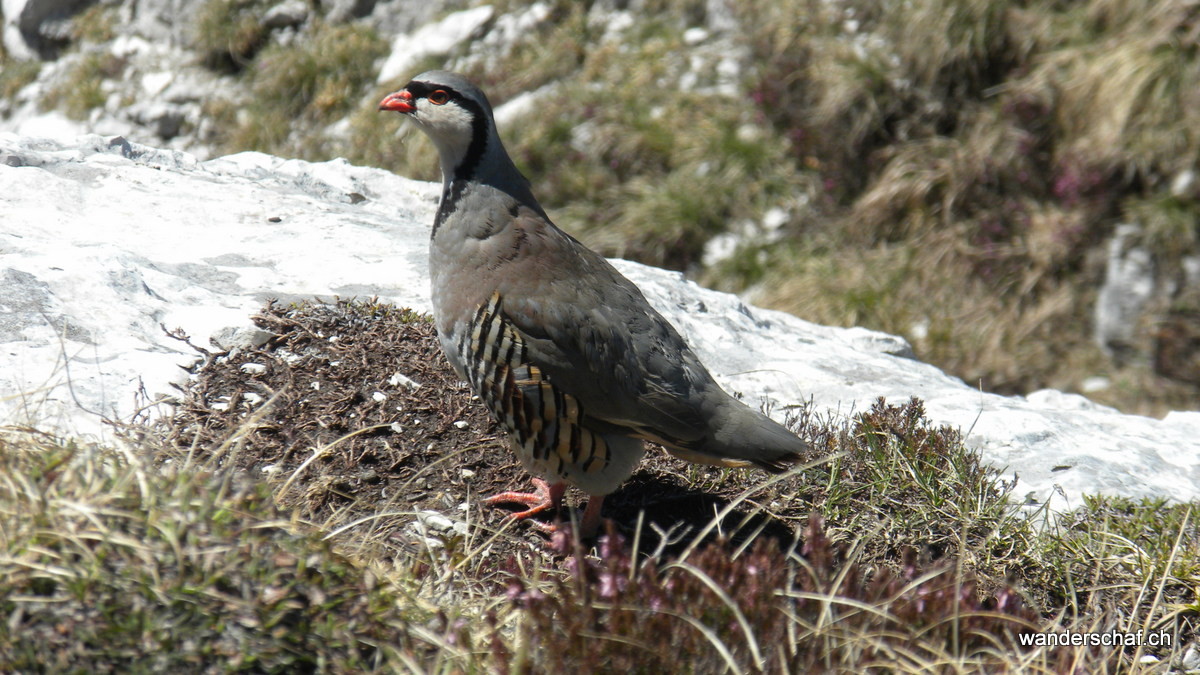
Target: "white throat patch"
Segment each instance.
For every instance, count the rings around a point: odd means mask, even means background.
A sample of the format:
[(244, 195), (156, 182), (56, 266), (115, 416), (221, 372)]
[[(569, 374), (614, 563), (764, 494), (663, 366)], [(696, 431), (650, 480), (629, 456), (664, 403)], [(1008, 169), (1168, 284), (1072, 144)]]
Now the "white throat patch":
[(442, 157), (442, 166), (457, 167), (465, 156), (473, 137), (472, 115), (465, 109), (453, 102), (442, 105), (436, 105), (423, 98), (417, 101), (417, 110), (412, 119), (422, 126), (437, 146)]

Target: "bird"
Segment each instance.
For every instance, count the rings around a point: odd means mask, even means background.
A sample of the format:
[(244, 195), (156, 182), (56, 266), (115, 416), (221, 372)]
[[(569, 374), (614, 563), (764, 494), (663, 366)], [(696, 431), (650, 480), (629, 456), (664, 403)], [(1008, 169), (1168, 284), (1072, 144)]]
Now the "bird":
[[(786, 471), (809, 447), (800, 437), (723, 390), (677, 330), (651, 306), (639, 288), (602, 257), (553, 223), (502, 144), (491, 106), (483, 91), (461, 74), (436, 70), (423, 73), (380, 101), (379, 110), (401, 113), (430, 138), (438, 153), (443, 182), (430, 240), (431, 299), (436, 330), (446, 359), (507, 432), (513, 452), (533, 478), (534, 492), (505, 492), (483, 500), (487, 505), (518, 504), (528, 508), (508, 516), (519, 521), (551, 509), (558, 514), (568, 483), (590, 497), (578, 525), (581, 537), (595, 536), (604, 499), (632, 475), (645, 453), (645, 441), (655, 442), (677, 457), (701, 464), (736, 467), (754, 466), (776, 473)], [(557, 528), (531, 521), (547, 532)]]

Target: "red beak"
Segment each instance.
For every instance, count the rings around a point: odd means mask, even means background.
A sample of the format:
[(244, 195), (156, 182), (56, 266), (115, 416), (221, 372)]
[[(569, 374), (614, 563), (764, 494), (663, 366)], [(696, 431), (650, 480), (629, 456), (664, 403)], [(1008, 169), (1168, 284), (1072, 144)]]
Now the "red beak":
[(417, 108), (413, 104), (413, 98), (411, 93), (406, 90), (400, 90), (385, 97), (379, 104), (379, 110), (388, 111), (393, 111), (406, 114), (414, 112)]

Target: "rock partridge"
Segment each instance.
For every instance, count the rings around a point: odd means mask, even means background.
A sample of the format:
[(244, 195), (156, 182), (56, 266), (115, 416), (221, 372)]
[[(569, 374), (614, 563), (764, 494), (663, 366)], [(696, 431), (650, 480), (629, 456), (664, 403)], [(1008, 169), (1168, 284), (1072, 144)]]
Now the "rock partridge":
[(485, 94), (459, 74), (431, 70), (382, 100), (378, 109), (406, 114), (431, 140), (439, 152), (444, 184), (431, 235), (430, 262), (434, 316), (442, 350), (457, 373), (466, 381), (508, 433), (514, 453), (533, 477), (537, 493), (506, 492), (486, 500), (488, 504), (519, 503), (529, 508), (511, 516), (519, 520), (560, 505), (568, 482), (590, 495), (579, 529), (583, 537), (595, 534), (604, 498), (631, 475), (645, 452), (643, 440), (656, 442), (678, 457), (703, 464), (740, 467), (753, 465), (778, 473), (798, 459), (807, 445), (787, 429), (733, 398), (719, 386), (673, 326), (650, 306), (640, 290), (603, 258), (557, 227), (548, 217), (502, 144)]

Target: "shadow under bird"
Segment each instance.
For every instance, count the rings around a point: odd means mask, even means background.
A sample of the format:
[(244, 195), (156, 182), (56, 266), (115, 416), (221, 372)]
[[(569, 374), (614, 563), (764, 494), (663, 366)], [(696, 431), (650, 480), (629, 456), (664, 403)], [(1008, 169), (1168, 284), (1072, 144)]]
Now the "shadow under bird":
[(579, 529), (584, 537), (596, 533), (604, 497), (631, 476), (645, 451), (644, 440), (659, 443), (674, 455), (693, 462), (732, 467), (756, 466), (778, 473), (799, 459), (807, 444), (784, 427), (733, 398), (720, 387), (673, 326), (651, 307), (639, 289), (604, 259), (552, 223), (502, 145), (485, 93), (459, 74), (431, 70), (382, 100), (378, 109), (404, 114), (429, 136), (439, 152), (444, 185), (431, 236), (430, 263), (434, 317), (442, 348), (455, 371), (466, 380), (509, 434), (514, 453), (534, 477), (535, 493), (507, 492), (487, 499), (488, 504), (519, 503), (528, 508), (511, 516), (520, 520), (551, 508), (558, 509), (568, 482), (590, 495)]

